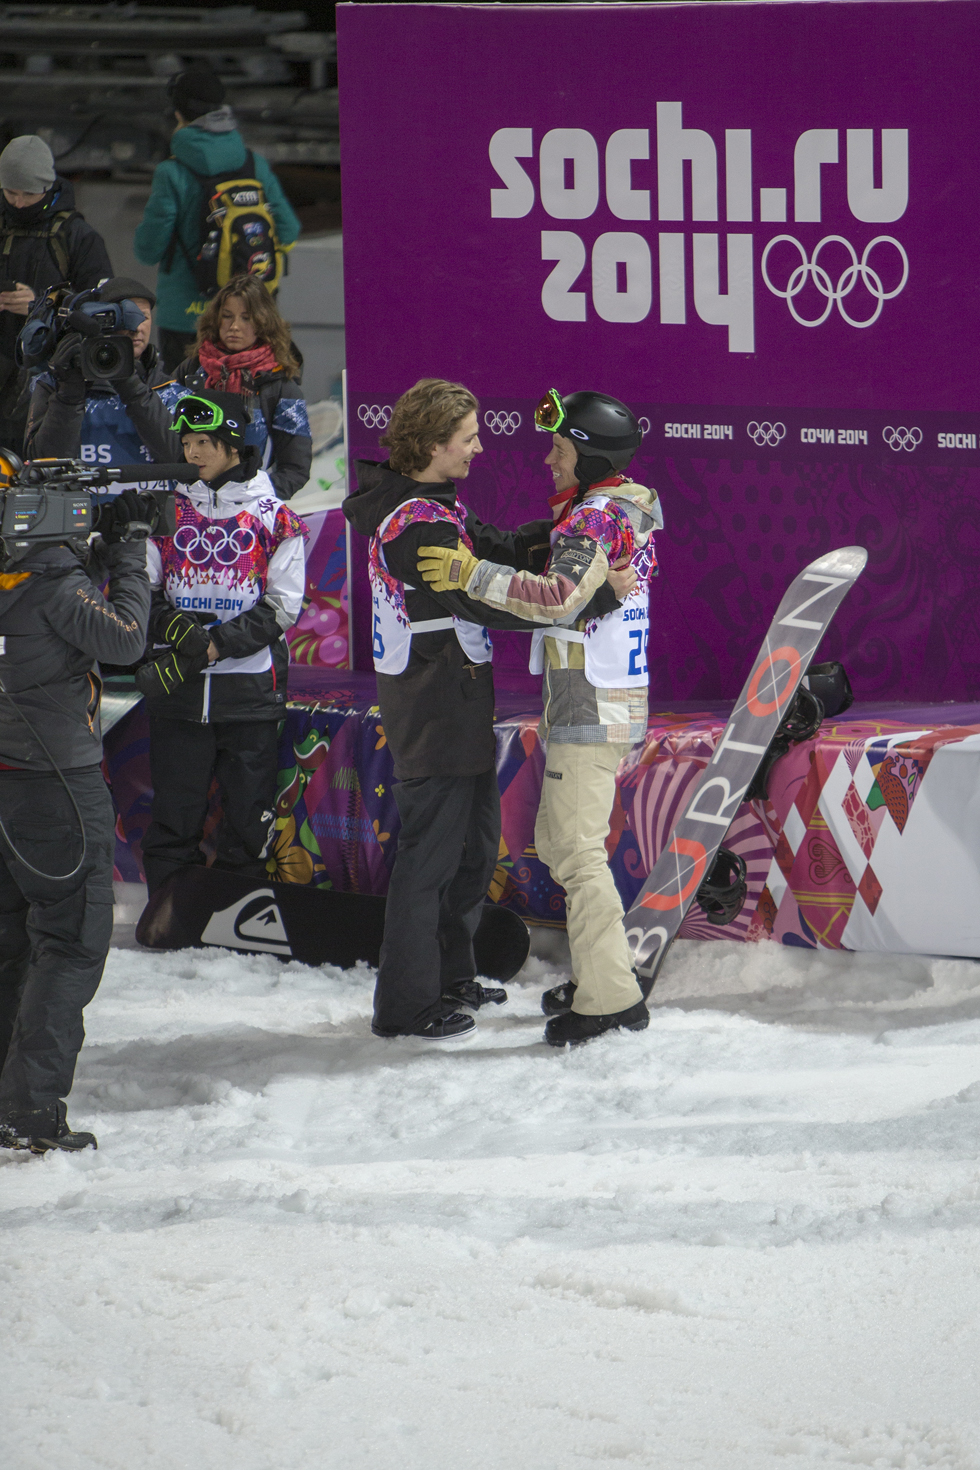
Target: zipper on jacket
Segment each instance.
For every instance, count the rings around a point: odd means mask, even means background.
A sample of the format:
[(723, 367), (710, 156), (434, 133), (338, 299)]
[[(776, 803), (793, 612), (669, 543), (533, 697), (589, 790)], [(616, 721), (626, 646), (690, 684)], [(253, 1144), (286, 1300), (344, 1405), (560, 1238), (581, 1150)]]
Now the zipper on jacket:
[(204, 687), (202, 707), (201, 723), (209, 723), (210, 694), (210, 686), (211, 674), (209, 670), (204, 673)]

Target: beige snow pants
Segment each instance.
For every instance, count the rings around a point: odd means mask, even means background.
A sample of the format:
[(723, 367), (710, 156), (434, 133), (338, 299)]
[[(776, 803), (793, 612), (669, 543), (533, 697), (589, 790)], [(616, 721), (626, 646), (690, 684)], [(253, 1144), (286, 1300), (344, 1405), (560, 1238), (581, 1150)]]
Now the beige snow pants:
[(535, 848), (555, 879), (566, 891), (567, 928), (576, 990), (573, 1011), (588, 1015), (613, 1015), (637, 1004), (643, 997), (634, 976), (623, 924), (624, 909), (608, 865), (605, 844), (615, 797), (615, 770), (631, 747), (629, 743), (569, 744), (551, 741), (548, 745), (542, 793), (535, 829)]

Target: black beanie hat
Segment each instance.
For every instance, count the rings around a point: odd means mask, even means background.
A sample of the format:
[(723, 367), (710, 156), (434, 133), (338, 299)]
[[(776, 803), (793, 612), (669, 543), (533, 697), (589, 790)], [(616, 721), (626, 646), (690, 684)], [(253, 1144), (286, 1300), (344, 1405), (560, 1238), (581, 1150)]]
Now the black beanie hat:
[(186, 121), (191, 122), (224, 103), (226, 94), (224, 84), (206, 62), (195, 62), (184, 71), (172, 76), (168, 84), (168, 95), (175, 110), (180, 112)]
[[(201, 429), (192, 431), (207, 433), (214, 439), (239, 450), (244, 447), (246, 427), (251, 423), (251, 415), (240, 395), (213, 389), (206, 389), (201, 391), (189, 390), (182, 396), (204, 400), (220, 408), (224, 415), (224, 423), (215, 429)], [(182, 399), (178, 399), (173, 409), (174, 420), (179, 416)]]
[(114, 302), (119, 303), (127, 299), (139, 299), (148, 301), (152, 309), (156, 304), (156, 295), (150, 288), (133, 278), (119, 277), (112, 277), (103, 284), (98, 292), (100, 300), (107, 303)]

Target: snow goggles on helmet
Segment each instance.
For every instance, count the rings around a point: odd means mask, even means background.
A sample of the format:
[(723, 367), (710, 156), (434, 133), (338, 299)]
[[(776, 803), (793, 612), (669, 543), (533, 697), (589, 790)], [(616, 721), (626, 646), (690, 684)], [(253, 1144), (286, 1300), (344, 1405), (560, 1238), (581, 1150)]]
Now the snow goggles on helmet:
[(224, 410), (218, 405), (202, 397), (190, 394), (180, 399), (176, 405), (174, 421), (171, 427), (174, 432), (189, 432), (208, 433), (226, 425), (230, 429), (239, 430), (239, 425), (237, 421), (227, 419)]
[(547, 432), (555, 433), (565, 421), (567, 416), (566, 410), (560, 394), (554, 389), (549, 389), (547, 393), (537, 406), (534, 412), (534, 421), (536, 429)]

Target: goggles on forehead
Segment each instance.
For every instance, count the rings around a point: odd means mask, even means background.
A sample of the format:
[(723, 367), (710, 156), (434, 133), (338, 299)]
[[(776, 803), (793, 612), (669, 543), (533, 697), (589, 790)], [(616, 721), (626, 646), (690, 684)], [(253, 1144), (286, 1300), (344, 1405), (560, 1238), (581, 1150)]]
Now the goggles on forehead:
[(554, 389), (550, 389), (534, 410), (534, 421), (536, 429), (552, 433), (556, 432), (565, 421), (567, 416), (565, 407), (560, 394)]
[(170, 429), (175, 432), (210, 432), (226, 424), (230, 428), (236, 430), (240, 427), (236, 420), (229, 420), (220, 406), (195, 395), (188, 395), (179, 400), (176, 406), (174, 421)]

